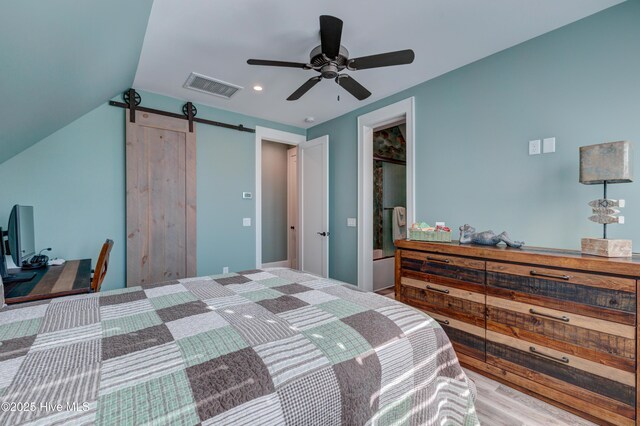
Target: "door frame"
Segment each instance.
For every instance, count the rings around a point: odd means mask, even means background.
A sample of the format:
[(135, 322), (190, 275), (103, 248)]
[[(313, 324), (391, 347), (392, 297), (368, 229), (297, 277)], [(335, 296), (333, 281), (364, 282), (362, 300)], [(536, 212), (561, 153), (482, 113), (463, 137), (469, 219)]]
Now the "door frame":
[(406, 164), (407, 224), (415, 223), (415, 100), (413, 96), (358, 117), (358, 224), (357, 228), (358, 232), (357, 275), (359, 288), (366, 291), (373, 291), (373, 148), (373, 131), (404, 119), (406, 124)]
[(330, 235), (329, 230), (329, 194), (330, 190), (329, 185), (329, 135), (324, 135), (307, 141), (298, 147), (297, 155), (298, 177), (298, 225), (299, 230), (298, 235), (298, 269), (304, 272), (304, 190), (304, 176), (302, 172), (304, 165), (304, 154), (305, 148), (309, 148), (318, 145), (323, 145), (323, 162), (325, 165), (325, 176), (323, 184), (326, 189), (327, 196), (324, 201), (325, 205), (323, 211), (323, 224), (324, 232), (329, 233), (324, 240), (324, 262), (322, 266), (322, 275), (325, 279), (329, 277), (329, 241)]
[(306, 136), (265, 127), (256, 126), (255, 139), (255, 234), (255, 239), (256, 245), (255, 250), (256, 266), (257, 270), (263, 267), (262, 258), (262, 178), (261, 174), (262, 170), (262, 141), (265, 139), (269, 141), (274, 142), (297, 146), (301, 143), (306, 141)]

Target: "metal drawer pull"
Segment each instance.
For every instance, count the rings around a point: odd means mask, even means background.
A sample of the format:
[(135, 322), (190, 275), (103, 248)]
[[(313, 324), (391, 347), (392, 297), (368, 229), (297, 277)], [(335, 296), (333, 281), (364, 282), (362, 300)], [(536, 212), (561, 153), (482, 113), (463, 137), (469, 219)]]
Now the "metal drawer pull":
[(531, 352), (542, 357), (548, 358), (553, 360), (556, 361), (564, 363), (568, 363), (570, 362), (569, 358), (565, 357), (566, 356), (561, 357), (557, 357), (540, 352), (534, 347), (532, 346), (529, 348), (530, 352)]
[(435, 319), (438, 323), (446, 325), (449, 325), (449, 321), (447, 320), (443, 320)]
[(445, 263), (450, 263), (450, 260), (448, 259), (443, 259), (431, 257), (427, 256), (427, 260), (432, 261), (440, 262)]
[(447, 289), (440, 289), (432, 287), (428, 285), (426, 287), (428, 290), (440, 292), (445, 294), (449, 294), (449, 290)]
[(544, 313), (539, 312), (532, 308), (530, 308), (529, 312), (534, 315), (536, 315), (546, 317), (557, 320), (568, 322), (570, 321), (570, 318), (566, 316), (556, 316)]
[(535, 270), (531, 270), (530, 273), (531, 276), (536, 276), (552, 278), (566, 280), (570, 280), (571, 277), (567, 275), (557, 275), (542, 273), (536, 272)]

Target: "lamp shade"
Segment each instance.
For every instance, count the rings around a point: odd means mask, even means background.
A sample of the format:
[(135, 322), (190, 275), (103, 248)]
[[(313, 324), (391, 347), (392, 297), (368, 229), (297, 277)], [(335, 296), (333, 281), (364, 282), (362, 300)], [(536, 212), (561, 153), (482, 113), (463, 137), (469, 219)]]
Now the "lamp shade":
[(579, 179), (580, 183), (589, 185), (593, 184), (614, 183), (627, 183), (633, 181), (632, 160), (632, 151), (631, 144), (627, 141), (619, 141), (580, 147), (580, 175)]

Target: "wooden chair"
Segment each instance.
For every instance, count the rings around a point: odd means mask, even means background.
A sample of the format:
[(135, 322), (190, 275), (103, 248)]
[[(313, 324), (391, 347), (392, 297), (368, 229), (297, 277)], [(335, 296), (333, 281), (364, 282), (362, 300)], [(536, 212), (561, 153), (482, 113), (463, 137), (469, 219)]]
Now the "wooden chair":
[(103, 245), (99, 256), (96, 265), (92, 279), (91, 284), (91, 290), (94, 292), (99, 292), (102, 283), (106, 275), (108, 268), (109, 259), (111, 250), (114, 244), (113, 240), (107, 239)]

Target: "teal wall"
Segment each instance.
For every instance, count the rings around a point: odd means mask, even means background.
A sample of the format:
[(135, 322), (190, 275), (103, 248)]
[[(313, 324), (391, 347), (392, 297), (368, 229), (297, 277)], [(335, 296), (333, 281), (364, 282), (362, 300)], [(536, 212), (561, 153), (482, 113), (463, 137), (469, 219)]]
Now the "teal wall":
[[(578, 183), (578, 146), (625, 139), (635, 141), (636, 171), (640, 166), (640, 0), (630, 1), (536, 38), (309, 129), (307, 134), (310, 139), (327, 134), (330, 138), (330, 276), (356, 284), (357, 228), (346, 228), (346, 217), (357, 217), (357, 117), (397, 101), (414, 96), (416, 112), (416, 218), (430, 222), (445, 221), (455, 229), (466, 222), (481, 230), (509, 231), (511, 235), (532, 245), (578, 249), (581, 236), (599, 236), (602, 228), (586, 219), (590, 213), (587, 202), (601, 195), (602, 186), (585, 186)], [(610, 238), (631, 238), (640, 252), (640, 175), (639, 171), (635, 183), (611, 186), (610, 196), (626, 198), (628, 207), (624, 209), (627, 224), (610, 226)], [(557, 137), (557, 153), (528, 157), (528, 140)]]
[[(105, 289), (123, 287), (125, 282), (125, 148), (124, 110), (104, 104), (0, 165), (0, 226), (6, 227), (11, 207), (15, 204), (34, 205), (37, 247), (54, 247), (52, 255), (68, 259), (91, 257), (95, 263), (102, 242), (108, 237), (115, 240), (110, 270), (103, 285)], [(255, 217), (255, 201), (242, 199), (242, 191), (255, 192), (255, 134), (201, 124), (197, 124), (198, 275), (220, 273), (224, 265), (233, 270), (255, 268), (255, 227), (242, 227), (242, 217)], [(253, 129), (256, 125), (302, 134), (305, 130), (197, 104), (198, 116), (233, 124), (242, 124)], [(142, 91), (143, 106), (177, 112), (181, 111), (184, 101)]]
[(57, 0), (53, 1), (31, 0), (13, 1), (2, 1), (0, 11), (0, 96), (3, 106), (0, 116), (0, 163), (15, 155), (97, 107), (133, 83), (153, 0)]

